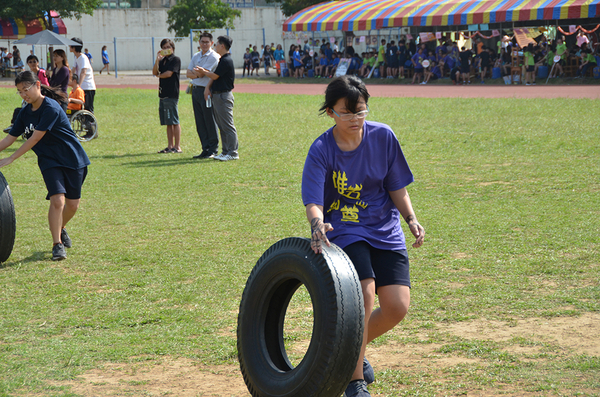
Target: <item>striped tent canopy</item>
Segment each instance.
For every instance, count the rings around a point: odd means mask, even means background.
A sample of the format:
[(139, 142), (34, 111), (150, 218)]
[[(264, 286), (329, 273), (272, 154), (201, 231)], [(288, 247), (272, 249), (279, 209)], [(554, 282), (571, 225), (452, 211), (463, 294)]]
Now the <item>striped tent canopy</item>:
[(392, 1), (386, 0), (350, 0), (326, 2), (302, 10), (285, 21), (283, 25), (283, 31), (354, 31), (415, 26), (444, 26), (499, 23), (506, 22), (577, 19), (600, 18), (600, 0), (399, 0)]
[[(31, 35), (39, 32), (45, 29), (44, 21), (40, 18), (31, 20), (26, 20), (9, 18), (7, 19), (0, 19), (0, 39), (21, 39), (28, 35)], [(67, 32), (65, 24), (55, 11), (51, 11), (52, 21), (52, 32), (59, 34), (66, 34)]]

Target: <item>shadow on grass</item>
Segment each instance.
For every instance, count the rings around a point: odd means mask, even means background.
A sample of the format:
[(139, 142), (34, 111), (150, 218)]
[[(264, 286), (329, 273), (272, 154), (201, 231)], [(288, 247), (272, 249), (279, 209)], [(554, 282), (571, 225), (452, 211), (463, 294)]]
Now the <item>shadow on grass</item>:
[(121, 166), (138, 167), (164, 167), (180, 165), (185, 164), (215, 164), (220, 162), (210, 159), (195, 159), (189, 156), (184, 158), (170, 159), (151, 160), (147, 161), (127, 162), (121, 164)]
[[(87, 156), (91, 159), (89, 160), (96, 159), (106, 159), (110, 160), (113, 159), (126, 158), (130, 158), (148, 156), (152, 156), (155, 154), (153, 153), (128, 153), (126, 154), (117, 154), (101, 155), (97, 155)], [(84, 148), (85, 150), (85, 145)]]
[(22, 264), (40, 261), (50, 260), (50, 251), (38, 251), (33, 253), (29, 257), (16, 261), (12, 261), (8, 262), (0, 263), (0, 269), (2, 269), (17, 266)]

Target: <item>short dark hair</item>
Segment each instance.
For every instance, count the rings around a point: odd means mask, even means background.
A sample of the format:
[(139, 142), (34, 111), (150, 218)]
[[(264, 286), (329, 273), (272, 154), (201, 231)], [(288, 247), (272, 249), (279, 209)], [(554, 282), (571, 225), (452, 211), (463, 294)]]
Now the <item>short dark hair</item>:
[(26, 60), (26, 63), (30, 62), (29, 61), (33, 59), (34, 60), (38, 63), (39, 63), (39, 60), (37, 56), (35, 55), (29, 55)]
[(79, 77), (76, 73), (72, 73), (71, 76), (72, 80), (74, 80), (78, 85), (79, 83)]
[(341, 99), (344, 98), (346, 102), (346, 108), (355, 114), (357, 105), (361, 97), (367, 103), (370, 96), (363, 81), (357, 77), (350, 75), (345, 75), (336, 78), (330, 82), (325, 91), (325, 100), (319, 110), (321, 114), (325, 113), (328, 109), (332, 109), (337, 102)]
[(209, 32), (204, 32), (200, 34), (199, 41), (204, 37), (208, 37), (211, 41), (213, 41), (213, 37), (211, 33)]
[(225, 35), (226, 36), (220, 36), (217, 38), (217, 42), (225, 46), (225, 47), (228, 51), (231, 47), (233, 41), (230, 37)]
[(75, 37), (74, 36), (71, 40), (80, 44), (79, 46), (70, 46), (75, 50), (73, 51), (78, 52), (80, 53), (83, 47), (83, 41), (79, 38)]
[(160, 43), (161, 50), (165, 44), (169, 44), (174, 52), (175, 50), (175, 45), (173, 41), (171, 39), (165, 38)]

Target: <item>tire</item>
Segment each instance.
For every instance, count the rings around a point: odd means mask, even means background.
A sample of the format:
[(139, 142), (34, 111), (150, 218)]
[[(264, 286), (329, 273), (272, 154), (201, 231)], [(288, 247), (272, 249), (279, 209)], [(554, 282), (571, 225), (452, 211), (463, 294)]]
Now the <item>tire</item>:
[(16, 219), (14, 205), (10, 189), (6, 180), (2, 173), (0, 173), (0, 263), (5, 262), (10, 257), (14, 245), (16, 229)]
[(93, 139), (97, 136), (98, 132), (98, 127), (96, 119), (94, 115), (90, 112), (86, 110), (80, 110), (73, 114), (70, 119), (71, 127), (80, 141), (85, 142), (89, 141)]
[[(250, 274), (242, 296), (238, 318), (237, 337), (238, 356), (244, 380), (252, 396), (305, 396), (340, 397), (350, 380), (360, 354), (364, 324), (364, 307), (361, 286), (353, 264), (343, 251), (335, 245), (325, 247), (322, 255), (315, 254), (310, 247), (310, 240), (301, 238), (287, 238), (271, 246), (261, 257)], [(302, 361), (295, 367), (290, 363), (285, 349), (283, 332), (285, 315), (289, 303), (295, 292), (301, 285), (305, 286), (311, 298), (314, 316), (312, 335), (308, 349)]]

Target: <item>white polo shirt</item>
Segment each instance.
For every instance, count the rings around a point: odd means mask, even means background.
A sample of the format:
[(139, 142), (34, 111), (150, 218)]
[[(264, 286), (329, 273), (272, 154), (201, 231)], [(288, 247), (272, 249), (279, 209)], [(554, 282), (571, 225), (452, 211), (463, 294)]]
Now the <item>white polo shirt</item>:
[[(187, 69), (190, 70), (194, 70), (194, 68), (198, 66), (208, 70), (213, 73), (218, 64), (220, 57), (211, 47), (204, 55), (201, 50), (193, 56)], [(192, 85), (197, 86), (206, 87), (210, 81), (210, 78), (206, 77), (192, 79)]]

